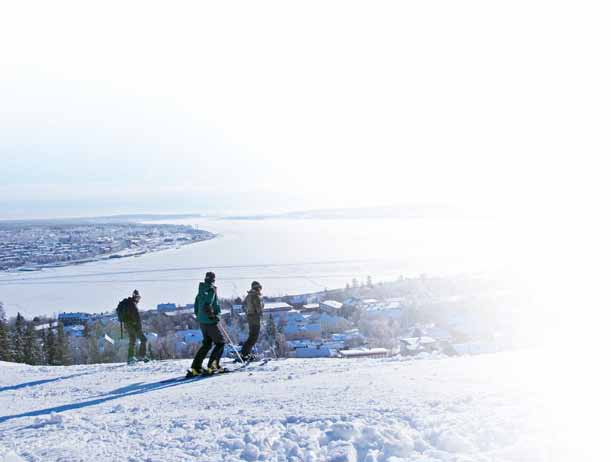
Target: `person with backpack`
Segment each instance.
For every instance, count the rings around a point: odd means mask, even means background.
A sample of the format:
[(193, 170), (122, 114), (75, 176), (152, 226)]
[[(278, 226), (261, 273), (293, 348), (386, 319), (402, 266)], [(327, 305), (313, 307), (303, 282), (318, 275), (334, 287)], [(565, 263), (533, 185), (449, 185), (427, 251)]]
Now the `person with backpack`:
[[(221, 311), (218, 299), (217, 289), (215, 285), (215, 273), (211, 272), (207, 272), (203, 283), (199, 283), (198, 293), (195, 300), (194, 307), (194, 311), (203, 335), (203, 341), (192, 362), (191, 368), (188, 372), (188, 377), (209, 373), (222, 372), (225, 370), (220, 366), (220, 360), (224, 350), (225, 339), (218, 325), (220, 321), (219, 315)], [(211, 353), (206, 370), (202, 369), (203, 362), (214, 343), (214, 348)]]
[(246, 296), (244, 304), (249, 328), (249, 335), (246, 341), (243, 345), (240, 355), (244, 361), (249, 361), (255, 359), (252, 353), (252, 349), (256, 343), (259, 336), (264, 305), (261, 294), (262, 290), (262, 285), (256, 281), (251, 282), (251, 289)]
[[(126, 298), (121, 301), (117, 308), (117, 313), (121, 326), (121, 332), (123, 335), (123, 326), (125, 326), (129, 337), (128, 356), (127, 364), (132, 364), (138, 361), (144, 361), (148, 363), (149, 359), (146, 353), (147, 343), (147, 339), (143, 332), (141, 320), (137, 305), (141, 299), (138, 290), (134, 290), (131, 297)], [(137, 338), (140, 342), (138, 356), (134, 355), (135, 349), (135, 345)]]

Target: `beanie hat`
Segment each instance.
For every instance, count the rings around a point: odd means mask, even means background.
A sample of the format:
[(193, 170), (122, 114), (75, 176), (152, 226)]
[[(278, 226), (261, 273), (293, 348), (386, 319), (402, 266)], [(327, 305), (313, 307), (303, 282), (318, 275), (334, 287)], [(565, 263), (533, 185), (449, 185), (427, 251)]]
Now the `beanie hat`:
[(214, 282), (215, 280), (215, 273), (213, 272), (207, 272), (205, 276), (205, 281), (210, 282)]

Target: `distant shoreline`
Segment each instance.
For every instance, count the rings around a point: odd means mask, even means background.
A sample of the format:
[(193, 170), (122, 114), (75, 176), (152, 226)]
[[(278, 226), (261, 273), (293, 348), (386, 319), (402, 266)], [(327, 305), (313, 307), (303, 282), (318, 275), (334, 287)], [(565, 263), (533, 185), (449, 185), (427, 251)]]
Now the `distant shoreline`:
[(73, 221), (37, 221), (0, 223), (0, 235), (3, 243), (0, 247), (0, 271), (14, 273), (31, 272), (110, 260), (137, 257), (147, 254), (172, 249), (178, 249), (184, 246), (213, 239), (216, 234), (187, 225), (155, 224), (127, 220), (151, 218), (151, 215), (136, 215)]
[(211, 237), (194, 241), (181, 243), (173, 246), (164, 247), (148, 250), (142, 250), (131, 253), (122, 254), (102, 255), (86, 259), (67, 262), (62, 262), (38, 265), (30, 265), (22, 267), (17, 267), (2, 271), (0, 271), (9, 274), (35, 272), (42, 271), (46, 269), (62, 268), (67, 267), (84, 265), (85, 264), (129, 258), (133, 258), (148, 254), (156, 253), (168, 250), (177, 249), (191, 245), (209, 241), (219, 236), (215, 234)]

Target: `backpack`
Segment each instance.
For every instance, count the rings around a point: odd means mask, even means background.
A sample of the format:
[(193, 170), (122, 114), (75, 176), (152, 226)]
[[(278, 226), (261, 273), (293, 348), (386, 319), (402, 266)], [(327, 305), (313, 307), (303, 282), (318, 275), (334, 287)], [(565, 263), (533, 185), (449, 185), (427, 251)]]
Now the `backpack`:
[(128, 314), (130, 306), (128, 299), (123, 299), (118, 305), (116, 309), (117, 317), (118, 315), (118, 320), (122, 323), (124, 323), (128, 321)]

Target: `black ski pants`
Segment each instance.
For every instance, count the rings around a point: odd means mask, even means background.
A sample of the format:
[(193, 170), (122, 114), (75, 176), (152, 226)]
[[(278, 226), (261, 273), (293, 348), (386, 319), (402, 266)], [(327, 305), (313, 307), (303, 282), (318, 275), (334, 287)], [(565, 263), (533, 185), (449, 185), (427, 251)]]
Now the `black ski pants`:
[(124, 323), (129, 337), (128, 352), (128, 359), (134, 357), (136, 339), (140, 339), (140, 342), (138, 354), (138, 358), (142, 358), (146, 356), (147, 343), (147, 339), (143, 333), (142, 328), (140, 324), (131, 322)]
[(246, 356), (250, 354), (252, 350), (258, 339), (260, 331), (261, 324), (261, 320), (260, 316), (256, 315), (248, 315), (247, 317), (249, 329), (249, 335), (242, 347), (241, 354), (242, 356)]
[(223, 353), (225, 341), (223, 336), (217, 324), (210, 324), (200, 323), (200, 328), (203, 335), (203, 340), (202, 345), (197, 352), (192, 364), (192, 368), (201, 369), (204, 360), (214, 343), (214, 348), (211, 353), (208, 363), (208, 367), (211, 367), (214, 361), (220, 362), (221, 357)]

